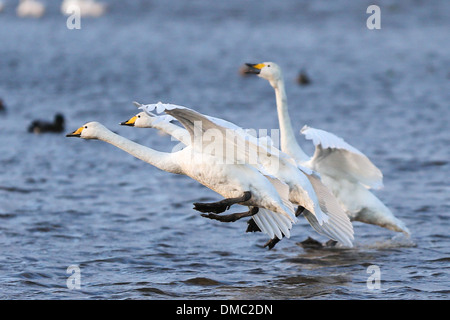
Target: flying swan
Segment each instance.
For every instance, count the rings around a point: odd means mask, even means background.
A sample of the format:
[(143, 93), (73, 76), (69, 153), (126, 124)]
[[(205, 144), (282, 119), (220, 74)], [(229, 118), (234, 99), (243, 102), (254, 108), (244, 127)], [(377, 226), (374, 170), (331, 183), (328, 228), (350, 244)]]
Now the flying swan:
[(312, 128), (305, 126), (300, 131), (308, 140), (312, 140), (316, 148), (314, 154), (311, 158), (302, 150), (295, 137), (288, 111), (288, 107), (281, 68), (273, 62), (265, 62), (257, 64), (246, 64), (247, 68), (246, 72), (256, 74), (260, 77), (269, 81), (275, 92), (277, 109), (280, 128), (281, 150), (291, 156), (301, 165), (318, 172), (323, 182), (334, 194), (351, 220), (380, 226), (396, 232), (402, 232), (409, 236), (410, 232), (402, 221), (395, 217), (391, 211), (368, 189), (377, 189), (383, 186), (381, 171), (361, 152), (347, 143), (342, 139), (326, 131)]
[[(317, 232), (337, 241), (346, 246), (352, 247), (353, 235), (353, 228), (349, 220), (330, 191), (321, 183), (319, 178), (310, 170), (306, 168), (299, 168), (295, 163), (292, 158), (284, 154), (270, 144), (270, 140), (257, 139), (238, 126), (225, 120), (204, 115), (186, 107), (160, 103), (143, 105), (134, 102), (143, 111), (122, 124), (138, 127), (153, 127), (173, 136), (187, 145), (195, 144), (190, 138), (195, 130), (199, 128), (205, 133), (214, 130), (219, 133), (215, 137), (224, 139), (214, 149), (219, 149), (226, 144), (242, 155), (232, 155), (249, 162), (249, 148), (257, 153), (258, 162), (252, 162), (255, 168), (284, 182), (289, 186), (289, 200), (298, 207), (296, 215), (302, 214)], [(175, 118), (181, 122), (186, 129), (181, 128), (169, 122)], [(204, 144), (196, 144), (200, 147), (199, 152), (212, 147)], [(151, 111), (164, 112), (170, 115), (157, 116)], [(269, 241), (265, 246), (273, 247), (277, 241)], [(220, 220), (218, 216), (208, 214), (209, 218)], [(194, 123), (202, 125), (195, 127)], [(257, 215), (253, 220), (259, 219)], [(241, 146), (248, 147), (240, 149)], [(219, 142), (214, 138), (215, 143)]]
[(98, 122), (90, 122), (65, 136), (100, 140), (113, 145), (141, 160), (167, 172), (186, 175), (212, 190), (222, 195), (225, 199), (214, 204), (207, 204), (197, 203), (197, 207), (210, 209), (214, 212), (223, 212), (235, 203), (250, 207), (249, 212), (241, 213), (241, 217), (257, 215), (258, 217), (255, 221), (260, 229), (271, 237), (289, 237), (292, 224), (297, 222), (293, 206), (288, 199), (288, 187), (280, 181), (264, 175), (254, 168), (248, 165), (237, 165), (221, 164), (215, 156), (203, 154), (199, 155), (190, 145), (180, 151), (170, 153), (160, 152), (134, 142), (126, 138), (114, 133)]

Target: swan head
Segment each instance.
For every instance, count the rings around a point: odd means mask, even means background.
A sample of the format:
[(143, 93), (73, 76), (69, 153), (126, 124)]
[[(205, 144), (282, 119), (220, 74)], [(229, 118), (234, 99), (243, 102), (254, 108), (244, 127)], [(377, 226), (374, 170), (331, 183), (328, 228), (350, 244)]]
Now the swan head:
[(85, 124), (76, 130), (71, 133), (67, 134), (66, 137), (78, 137), (84, 139), (98, 139), (102, 132), (104, 132), (108, 130), (101, 124), (97, 122), (90, 122)]
[(274, 84), (278, 81), (282, 79), (282, 74), (281, 69), (276, 63), (272, 62), (264, 62), (262, 63), (254, 64), (246, 63), (246, 68), (244, 72), (248, 74), (257, 74), (258, 76), (267, 80), (273, 85)]
[(134, 127), (147, 128), (152, 127), (152, 117), (151, 117), (144, 112), (140, 112), (133, 117), (126, 121), (119, 123), (122, 125), (132, 126)]

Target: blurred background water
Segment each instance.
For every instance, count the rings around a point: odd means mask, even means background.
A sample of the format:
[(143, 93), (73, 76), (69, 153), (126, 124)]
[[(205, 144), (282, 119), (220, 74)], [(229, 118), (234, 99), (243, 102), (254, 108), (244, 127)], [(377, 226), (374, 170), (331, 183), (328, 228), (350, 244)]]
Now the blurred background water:
[[(110, 10), (100, 18), (81, 18), (81, 30), (68, 30), (58, 1), (43, 1), (47, 13), (40, 19), (20, 18), (14, 13), (18, 1), (4, 0), (5, 8), (0, 14), (0, 96), (7, 110), (0, 114), (0, 299), (428, 299), (449, 299), (449, 177), (450, 25), (450, 1), (420, 1), (242, 1), (106, 1)], [(292, 239), (285, 239), (270, 251), (262, 248), (267, 236), (245, 233), (245, 220), (228, 225), (202, 218), (192, 207), (192, 201), (218, 201), (220, 197), (187, 177), (164, 173), (105, 143), (65, 138), (65, 134), (92, 120), (99, 121), (123, 136), (163, 151), (170, 151), (175, 143), (151, 130), (118, 126), (137, 112), (131, 101), (147, 103), (162, 101), (185, 105), (214, 116), (225, 118), (247, 128), (278, 128), (273, 90), (265, 80), (239, 76), (238, 69), (244, 62), (276, 61), (284, 71), (291, 116), (298, 130), (305, 124), (335, 133), (368, 155), (384, 174), (385, 189), (375, 192), (412, 231), (410, 239), (378, 227), (355, 223), (355, 247), (351, 249), (305, 249), (298, 244), (308, 236), (325, 241), (303, 221), (293, 229)], [(66, 117), (65, 133), (35, 135), (26, 131), (34, 119), (51, 120), (58, 111)], [(381, 30), (366, 29), (366, 8), (373, 3), (381, 7)], [(81, 290), (68, 290), (66, 268), (78, 264), (81, 271)], [(369, 290), (366, 284), (369, 265), (378, 265), (381, 271), (381, 289)], [(312, 80), (309, 86), (299, 86), (294, 79), (304, 69)], [(298, 135), (301, 144), (311, 154), (313, 146)]]

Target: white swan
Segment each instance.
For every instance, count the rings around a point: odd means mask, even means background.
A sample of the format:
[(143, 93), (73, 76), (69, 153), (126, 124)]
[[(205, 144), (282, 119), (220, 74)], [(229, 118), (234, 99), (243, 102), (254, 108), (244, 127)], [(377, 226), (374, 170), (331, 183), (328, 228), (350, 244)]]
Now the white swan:
[(97, 17), (101, 16), (105, 13), (107, 8), (106, 4), (97, 2), (94, 0), (64, 0), (61, 5), (61, 11), (63, 15), (69, 15), (73, 14), (73, 8), (79, 8), (81, 17)]
[(341, 139), (332, 134), (325, 131), (304, 126), (301, 132), (308, 139), (312, 140), (316, 147), (315, 154), (311, 157), (306, 154), (297, 143), (288, 112), (287, 100), (282, 73), (280, 67), (271, 61), (258, 64), (247, 64), (247, 73), (256, 73), (260, 77), (269, 81), (275, 92), (277, 109), (281, 134), (281, 150), (292, 156), (300, 164), (319, 172), (325, 185), (332, 191), (339, 201), (351, 220), (380, 226), (398, 232), (403, 232), (409, 236), (410, 232), (404, 223), (393, 215), (393, 213), (367, 188), (382, 188), (382, 173), (364, 154)]
[[(136, 104), (144, 111), (122, 124), (140, 127), (153, 127), (163, 131), (173, 136), (187, 145), (191, 144), (190, 138), (193, 132), (199, 128), (205, 133), (209, 130), (216, 130), (220, 133), (213, 138), (215, 143), (222, 138), (220, 142), (220, 151), (224, 143), (229, 145), (233, 151), (233, 156), (238, 156), (239, 148), (247, 143), (248, 147), (258, 153), (259, 162), (254, 162), (255, 168), (261, 170), (260, 164), (265, 172), (286, 183), (289, 187), (289, 200), (294, 204), (306, 209), (302, 214), (317, 232), (337, 241), (348, 247), (352, 247), (353, 233), (352, 225), (333, 195), (310, 170), (303, 168), (305, 171), (300, 170), (292, 159), (272, 146), (262, 145), (259, 140), (248, 134), (241, 128), (230, 122), (220, 119), (203, 115), (191, 109), (181, 106), (159, 103), (157, 104), (142, 105)], [(171, 116), (156, 116), (151, 112), (156, 109), (158, 113), (164, 111), (179, 120), (188, 130), (184, 130), (170, 122)], [(249, 152), (249, 148), (241, 148), (243, 153)], [(248, 155), (246, 154), (240, 158), (248, 160)], [(194, 122), (202, 124), (196, 128)], [(209, 147), (201, 145), (203, 151)]]
[(45, 6), (40, 2), (36, 0), (20, 0), (20, 2), (17, 8), (16, 7), (16, 12), (19, 17), (30, 17), (39, 18), (43, 16), (45, 12)]
[[(285, 236), (290, 237), (289, 230), (297, 220), (294, 214), (294, 210), (288, 199), (288, 189), (286, 185), (269, 177), (266, 177), (249, 165), (239, 165), (219, 164), (216, 157), (204, 155), (199, 157), (190, 145), (180, 151), (171, 153), (160, 152), (141, 145), (114, 133), (98, 122), (89, 122), (66, 136), (71, 137), (79, 137), (85, 139), (98, 139), (113, 145), (121, 149), (139, 159), (167, 172), (186, 175), (226, 198), (217, 204), (224, 206), (223, 210), (216, 212), (222, 212), (235, 202), (247, 206), (252, 207), (247, 217), (256, 213), (262, 222), (258, 226), (272, 238)], [(200, 206), (209, 204), (196, 204)]]

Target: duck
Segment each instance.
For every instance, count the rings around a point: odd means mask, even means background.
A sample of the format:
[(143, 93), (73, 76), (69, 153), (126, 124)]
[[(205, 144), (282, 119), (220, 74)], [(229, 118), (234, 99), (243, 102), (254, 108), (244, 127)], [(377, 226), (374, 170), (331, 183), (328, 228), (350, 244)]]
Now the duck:
[(6, 107), (4, 102), (1, 98), (0, 101), (0, 113), (2, 113), (6, 112)]
[(288, 110), (287, 96), (285, 90), (283, 75), (280, 67), (275, 62), (264, 62), (256, 64), (250, 63), (245, 64), (248, 74), (255, 74), (268, 81), (275, 91), (276, 105), (280, 129), (281, 150), (291, 156), (300, 165), (313, 170), (319, 173), (324, 183), (336, 197), (351, 221), (357, 221), (382, 227), (396, 232), (400, 232), (408, 236), (411, 234), (405, 223), (396, 217), (392, 212), (376, 195), (372, 193), (371, 189), (379, 189), (383, 187), (383, 176), (381, 170), (374, 165), (365, 154), (349, 144), (343, 139), (327, 131), (310, 127), (305, 124), (299, 132), (312, 141), (315, 146), (315, 152), (313, 156), (307, 155), (297, 142), (292, 125)]
[[(311, 84), (311, 80), (307, 73), (303, 70), (301, 70), (298, 75), (296, 79), (297, 84), (302, 85), (300, 86), (305, 86)], [(246, 72), (244, 66), (244, 73)]]
[(247, 216), (258, 216), (259, 227), (272, 238), (276, 237), (290, 236), (290, 230), (297, 220), (294, 214), (293, 205), (289, 202), (287, 186), (279, 181), (264, 175), (249, 165), (232, 165), (220, 163), (214, 155), (200, 155), (190, 146), (176, 152), (162, 152), (139, 144), (113, 132), (97, 121), (91, 121), (65, 136), (86, 139), (96, 139), (110, 144), (149, 164), (169, 173), (185, 175), (197, 181), (208, 188), (223, 196), (225, 199), (212, 203), (195, 203), (197, 211), (220, 213), (225, 211), (233, 205), (238, 204), (249, 207), (251, 210), (230, 217), (230, 221)]
[(41, 120), (35, 120), (30, 124), (28, 128), (28, 132), (37, 134), (46, 133), (60, 133), (64, 131), (65, 127), (65, 120), (63, 115), (59, 113), (57, 113), (54, 117), (54, 121), (52, 122), (48, 122)]
[[(239, 147), (245, 145), (245, 141), (250, 141), (250, 147), (258, 153), (259, 162), (253, 162), (256, 168), (261, 170), (260, 164), (263, 164), (265, 172), (287, 184), (289, 188), (289, 200), (298, 207), (295, 216), (303, 215), (313, 228), (317, 232), (339, 242), (346, 247), (353, 247), (353, 229), (350, 221), (338, 204), (336, 199), (331, 193), (310, 170), (303, 171), (288, 156), (283, 154), (272, 145), (269, 151), (263, 144), (267, 146), (268, 140), (259, 141), (252, 136), (248, 135), (245, 130), (231, 122), (222, 119), (204, 115), (187, 107), (161, 103), (145, 105), (135, 102), (135, 105), (145, 111), (120, 124), (138, 127), (152, 127), (161, 130), (187, 145), (191, 144), (189, 137), (201, 127), (205, 134), (209, 129), (213, 132), (222, 132), (213, 139), (226, 137), (225, 141), (220, 142), (221, 145), (226, 144), (239, 153)], [(170, 122), (175, 119), (179, 121), (187, 128), (185, 130)], [(265, 245), (270, 249), (281, 239), (270, 241)], [(156, 110), (159, 114), (163, 111), (169, 115), (157, 116), (151, 111)], [(246, 154), (238, 160), (248, 161), (251, 157)], [(210, 149), (211, 145), (202, 147), (203, 150)], [(207, 217), (217, 219), (212, 214)], [(224, 158), (229, 162), (234, 159)], [(201, 124), (195, 128), (194, 123)], [(316, 194), (320, 194), (320, 201)]]

